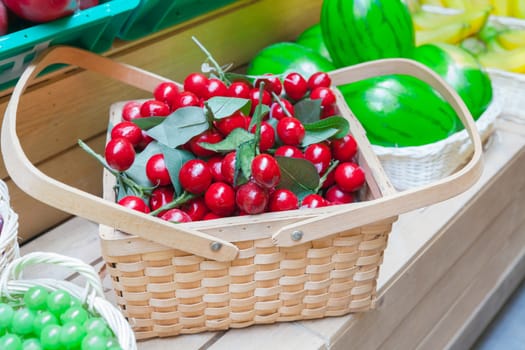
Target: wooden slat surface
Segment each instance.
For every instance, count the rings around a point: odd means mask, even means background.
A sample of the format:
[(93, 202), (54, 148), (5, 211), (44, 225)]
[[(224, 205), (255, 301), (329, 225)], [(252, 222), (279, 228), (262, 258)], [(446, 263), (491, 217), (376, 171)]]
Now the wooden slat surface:
[[(508, 270), (524, 258), (523, 214), (525, 206), (524, 190), (525, 134), (510, 131), (506, 126), (496, 132), (486, 154), (486, 166), (482, 178), (472, 189), (458, 197), (436, 205), (402, 215), (394, 227), (385, 256), (379, 280), (379, 309), (368, 313), (310, 321), (283, 323), (265, 326), (256, 326), (245, 329), (145, 341), (139, 344), (139, 349), (147, 350), (167, 348), (222, 350), (242, 348), (259, 349), (378, 349), (405, 349), (419, 346), (423, 349), (458, 344), (466, 348), (477, 334), (467, 324), (488, 318), (495, 308), (478, 309), (488, 300), (501, 299), (505, 294), (495, 295), (498, 286), (505, 282), (505, 276), (513, 276)], [(97, 225), (75, 217), (43, 236), (22, 246), (23, 253), (34, 250), (50, 250), (77, 256), (98, 267), (102, 266), (97, 235)], [(456, 329), (469, 329), (470, 337), (461, 338)], [(112, 300), (112, 290), (105, 277), (108, 298)], [(67, 273), (48, 271), (60, 278), (67, 277)]]

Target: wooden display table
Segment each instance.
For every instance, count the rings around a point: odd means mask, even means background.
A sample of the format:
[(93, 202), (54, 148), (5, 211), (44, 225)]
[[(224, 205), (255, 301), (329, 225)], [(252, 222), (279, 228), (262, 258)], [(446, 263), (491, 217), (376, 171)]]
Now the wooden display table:
[[(268, 349), (426, 349), (466, 349), (471, 345), (525, 275), (525, 150), (525, 125), (507, 122), (503, 119), (498, 121), (497, 130), (489, 142), (485, 157), (485, 169), (481, 180), (469, 191), (457, 197), (429, 207), (402, 215), (394, 225), (381, 269), (378, 287), (379, 298), (376, 311), (312, 321), (292, 322), (212, 333), (205, 333), (139, 342), (139, 349)], [(99, 268), (103, 265), (98, 239), (98, 225), (79, 218), (73, 218), (21, 247), (23, 254), (33, 251), (52, 251), (77, 257)], [(49, 271), (53, 278), (76, 279), (77, 277), (54, 271)], [(114, 299), (109, 279), (104, 277), (108, 298)], [(46, 275), (48, 271), (40, 269), (38, 275)], [(28, 277), (38, 272), (29, 270)]]

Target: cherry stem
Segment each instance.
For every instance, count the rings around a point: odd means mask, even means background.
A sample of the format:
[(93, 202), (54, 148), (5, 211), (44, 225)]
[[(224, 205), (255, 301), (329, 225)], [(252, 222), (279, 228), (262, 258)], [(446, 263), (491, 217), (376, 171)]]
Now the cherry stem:
[(218, 63), (213, 57), (209, 51), (194, 37), (192, 35), (192, 39), (206, 55), (208, 60), (211, 62), (217, 71), (219, 75), (219, 77), (221, 81), (229, 83), (229, 79), (227, 78), (225, 73), (221, 66)]
[(329, 167), (325, 172), (321, 178), (320, 177), (319, 186), (315, 189), (315, 193), (318, 193), (322, 187), (328, 176), (337, 166), (339, 163), (338, 159), (337, 161), (336, 159)]
[(109, 166), (106, 161), (102, 156), (98, 154), (85, 143), (81, 140), (78, 141), (79, 146), (90, 155), (102, 164), (105, 169), (106, 169), (117, 178), (117, 180), (121, 182), (132, 189), (137, 195), (142, 196), (146, 191), (151, 189), (141, 186), (124, 174), (126, 173), (116, 171)]
[(170, 202), (150, 212), (150, 215), (157, 216), (161, 213), (167, 210), (179, 207), (183, 204), (196, 197), (196, 195), (185, 191), (179, 196)]
[(272, 95), (276, 101), (282, 109), (286, 116), (288, 117), (292, 117), (292, 116), (288, 110), (284, 105), (281, 100), (281, 99), (276, 93), (272, 91)]

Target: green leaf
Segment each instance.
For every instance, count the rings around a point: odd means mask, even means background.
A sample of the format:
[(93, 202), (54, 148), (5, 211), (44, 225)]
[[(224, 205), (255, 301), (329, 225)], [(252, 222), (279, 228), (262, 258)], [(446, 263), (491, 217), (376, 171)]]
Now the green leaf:
[(209, 143), (203, 142), (199, 143), (200, 146), (208, 150), (219, 152), (227, 152), (237, 150), (241, 144), (254, 140), (255, 135), (241, 128), (236, 128), (224, 139), (217, 143)]
[(131, 121), (141, 128), (143, 130), (147, 130), (152, 128), (153, 127), (158, 125), (165, 121), (166, 117), (151, 116), (153, 117), (136, 118)]
[(260, 125), (265, 115), (269, 113), (271, 108), (266, 105), (259, 103), (255, 108), (254, 112), (251, 119), (250, 124), (248, 129), (250, 130), (256, 125)]
[(254, 140), (251, 140), (240, 145), (236, 153), (235, 167), (236, 165), (235, 174), (234, 185), (237, 186), (244, 183), (248, 181), (251, 176), (251, 165), (254, 158), (256, 149)]
[(316, 122), (320, 120), (321, 110), (321, 100), (319, 99), (311, 100), (313, 99), (303, 99), (295, 104), (294, 107), (295, 117), (300, 120), (304, 124)]
[(229, 116), (240, 110), (246, 115), (249, 113), (251, 105), (251, 100), (247, 99), (231, 97), (225, 97), (217, 96), (209, 99), (206, 104), (211, 111), (215, 119), (221, 119)]
[(301, 142), (301, 147), (306, 147), (309, 145), (322, 142), (334, 136), (339, 131), (336, 129), (331, 128), (327, 129), (315, 130), (312, 131), (306, 130), (305, 135), (302, 141)]
[(125, 174), (130, 177), (133, 181), (142, 186), (149, 187), (154, 186), (149, 180), (146, 175), (145, 168), (146, 170), (146, 164), (149, 159), (152, 156), (156, 154), (162, 153), (162, 145), (155, 141), (153, 141), (148, 144), (144, 150), (136, 154), (135, 160), (132, 165), (129, 169), (125, 171)]
[(299, 198), (303, 198), (306, 194), (314, 193), (320, 182), (320, 177), (314, 165), (310, 161), (303, 159), (277, 156), (276, 159), (280, 167), (281, 173), (281, 179), (278, 186), (280, 188), (285, 188), (290, 190), (296, 194)]
[(345, 136), (349, 133), (349, 124), (348, 120), (342, 117), (338, 116), (332, 116), (327, 118), (326, 118), (313, 123), (305, 124), (304, 125), (306, 131), (318, 131), (330, 129), (336, 129), (337, 133), (332, 138), (341, 138)]
[(174, 148), (185, 143), (195, 136), (207, 130), (209, 126), (206, 116), (203, 109), (199, 107), (184, 107), (177, 110), (165, 118), (165, 120), (160, 124), (148, 130), (147, 134), (159, 142), (171, 148)]
[(169, 173), (176, 194), (180, 195), (183, 191), (179, 181), (179, 172), (184, 163), (188, 162), (187, 161), (195, 158), (191, 152), (185, 150), (175, 149), (167, 147), (162, 147), (162, 152), (164, 156), (165, 163)]

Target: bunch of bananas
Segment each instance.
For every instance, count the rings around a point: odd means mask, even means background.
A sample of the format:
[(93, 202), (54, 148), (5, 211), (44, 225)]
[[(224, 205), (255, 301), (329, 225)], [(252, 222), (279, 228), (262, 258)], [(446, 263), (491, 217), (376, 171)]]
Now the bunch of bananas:
[(525, 0), (421, 0), (422, 4), (434, 5), (439, 6), (464, 10), (468, 10), (476, 8), (491, 6), (492, 8), (491, 13), (496, 16), (505, 16), (521, 18), (525, 18)]
[[(525, 73), (525, 20), (523, 27), (519, 27), (507, 25), (506, 21), (498, 20), (498, 16), (515, 17), (525, 18), (525, 0), (424, 0), (407, 2), (411, 10), (416, 36), (416, 42), (418, 46), (428, 43), (446, 43), (458, 45), (474, 54), (482, 65), (488, 68), (495, 68), (517, 73)], [(457, 9), (455, 11), (437, 11), (430, 6), (420, 6), (423, 5), (430, 5)]]

